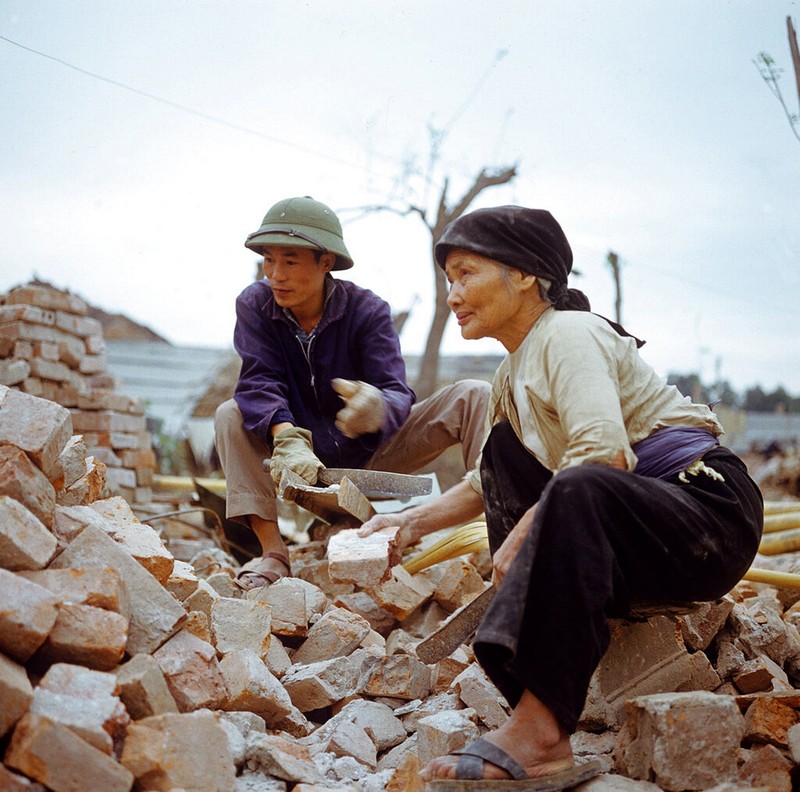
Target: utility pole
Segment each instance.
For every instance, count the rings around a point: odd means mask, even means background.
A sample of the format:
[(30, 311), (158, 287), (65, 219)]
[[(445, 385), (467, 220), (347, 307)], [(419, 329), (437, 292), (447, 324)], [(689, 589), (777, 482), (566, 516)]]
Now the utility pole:
[(607, 261), (612, 271), (615, 287), (615, 320), (618, 324), (622, 324), (621, 311), (622, 298), (621, 295), (621, 289), (620, 266), (618, 254), (610, 250), (607, 255)]

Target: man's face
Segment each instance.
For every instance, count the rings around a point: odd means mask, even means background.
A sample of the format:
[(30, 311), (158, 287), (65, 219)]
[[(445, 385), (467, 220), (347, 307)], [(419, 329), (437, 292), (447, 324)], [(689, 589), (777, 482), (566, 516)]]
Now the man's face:
[(320, 254), (310, 248), (287, 246), (268, 246), (263, 249), (264, 260), (263, 270), (271, 288), (276, 302), (282, 307), (292, 310), (295, 315), (311, 313), (321, 308), (324, 291), (325, 274), (331, 270), (336, 257), (329, 253)]

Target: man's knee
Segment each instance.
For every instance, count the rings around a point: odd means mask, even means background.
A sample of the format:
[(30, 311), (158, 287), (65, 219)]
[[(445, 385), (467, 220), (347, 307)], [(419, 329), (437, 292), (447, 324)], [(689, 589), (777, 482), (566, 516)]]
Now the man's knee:
[(234, 399), (229, 399), (218, 406), (215, 412), (214, 421), (214, 425), (217, 432), (239, 427), (242, 423), (242, 417), (237, 404)]

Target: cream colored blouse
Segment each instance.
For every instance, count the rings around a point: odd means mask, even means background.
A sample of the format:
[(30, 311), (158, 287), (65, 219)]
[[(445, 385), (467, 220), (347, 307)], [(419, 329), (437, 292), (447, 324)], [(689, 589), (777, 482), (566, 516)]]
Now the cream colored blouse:
[[(585, 311), (558, 311), (549, 307), (536, 322), (518, 349), (504, 358), (493, 379), (489, 413), (489, 426), (507, 419), (525, 447), (547, 468), (553, 472), (589, 462), (608, 463), (623, 452), (628, 470), (633, 470), (638, 462), (631, 446), (660, 428), (678, 425), (704, 428), (719, 436), (723, 431), (718, 419), (707, 406), (693, 403), (673, 386), (667, 385), (639, 355), (634, 339), (621, 336), (602, 318)], [(471, 485), (480, 492), (479, 459), (475, 469), (467, 475)]]

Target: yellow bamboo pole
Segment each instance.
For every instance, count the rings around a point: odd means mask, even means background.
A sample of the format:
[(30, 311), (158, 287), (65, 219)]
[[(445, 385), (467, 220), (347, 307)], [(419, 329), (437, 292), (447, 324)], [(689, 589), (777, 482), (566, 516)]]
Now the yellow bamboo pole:
[(793, 512), (788, 512), (764, 515), (764, 533), (773, 533), (787, 530), (800, 528), (800, 510)]
[(800, 550), (800, 529), (786, 530), (771, 534), (764, 535), (759, 546), (759, 553), (766, 555), (773, 555)]
[(155, 491), (162, 491), (193, 492), (195, 489), (195, 481), (207, 489), (221, 496), (225, 496), (226, 492), (226, 483), (225, 479), (204, 478), (197, 478), (193, 479), (190, 477), (155, 474), (153, 483)]
[(758, 582), (781, 587), (796, 587), (800, 588), (800, 574), (776, 571), (752, 567), (745, 575), (743, 579), (753, 582)]
[(764, 501), (764, 514), (768, 515), (800, 511), (800, 501)]

